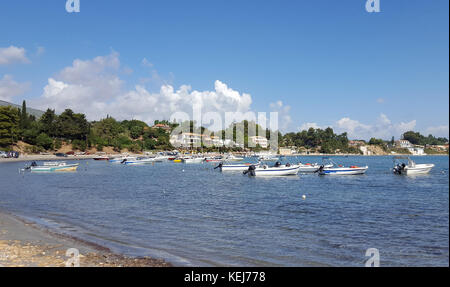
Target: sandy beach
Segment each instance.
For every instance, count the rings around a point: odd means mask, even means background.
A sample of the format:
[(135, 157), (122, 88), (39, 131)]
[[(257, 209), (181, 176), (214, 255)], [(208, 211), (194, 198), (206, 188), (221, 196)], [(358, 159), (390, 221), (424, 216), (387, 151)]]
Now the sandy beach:
[(142, 258), (133, 258), (115, 254), (106, 248), (93, 244), (65, 236), (53, 233), (22, 219), (4, 212), (0, 212), (0, 267), (65, 267), (70, 257), (66, 256), (67, 250), (73, 248), (79, 250), (79, 263), (80, 267), (171, 267), (169, 263), (159, 260), (146, 257)]

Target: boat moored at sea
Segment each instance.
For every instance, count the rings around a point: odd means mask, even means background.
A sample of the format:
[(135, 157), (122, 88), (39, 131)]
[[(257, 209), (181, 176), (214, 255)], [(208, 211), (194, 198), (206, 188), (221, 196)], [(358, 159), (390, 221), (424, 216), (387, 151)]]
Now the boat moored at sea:
[(252, 166), (259, 167), (259, 163), (257, 164), (246, 163), (238, 164), (229, 164), (221, 163), (216, 167), (213, 169), (220, 169), (220, 171), (224, 172), (228, 171), (232, 172), (237, 171), (247, 171), (251, 165)]
[(155, 159), (156, 158), (140, 157), (136, 158), (130, 157), (131, 158), (124, 159), (122, 163), (126, 165), (139, 165), (152, 164), (156, 162)]
[(253, 165), (249, 166), (248, 170), (243, 172), (245, 174), (243, 175), (256, 176), (288, 176), (297, 175), (299, 171), (299, 166), (297, 165), (293, 165), (289, 164), (283, 165), (279, 162), (277, 162), (274, 166), (270, 167), (267, 165), (258, 165), (260, 166)]
[[(397, 156), (399, 157), (394, 157), (394, 166), (393, 170), (394, 174), (403, 175), (413, 175), (428, 174), (432, 169), (435, 165), (433, 164), (417, 164), (408, 156)], [(407, 165), (405, 162), (403, 161), (407, 161)]]
[[(310, 163), (302, 164), (304, 163), (298, 163), (300, 173), (313, 173), (317, 172), (320, 169), (321, 165), (317, 163), (312, 164)], [(329, 168), (333, 166), (332, 164), (328, 164), (324, 165), (325, 168)]]
[(337, 164), (333, 161), (327, 158), (328, 162), (321, 165), (318, 171), (319, 175), (361, 175), (365, 173), (368, 169), (369, 167), (367, 166), (361, 167), (353, 165), (348, 167), (346, 167), (342, 165)]
[(206, 160), (205, 159), (204, 157), (184, 157), (186, 158), (182, 158), (182, 162), (186, 163), (187, 164), (195, 164), (202, 163)]
[(68, 164), (65, 162), (44, 162), (43, 165), (39, 165), (38, 166), (36, 162), (34, 162), (29, 166), (24, 169), (33, 172), (71, 172), (76, 171), (79, 165), (80, 164)]

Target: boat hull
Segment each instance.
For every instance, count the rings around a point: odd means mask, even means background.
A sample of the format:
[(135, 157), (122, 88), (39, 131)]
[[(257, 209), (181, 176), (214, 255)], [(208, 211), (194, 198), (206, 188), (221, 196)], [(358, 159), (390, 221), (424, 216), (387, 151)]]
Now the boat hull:
[(204, 162), (204, 158), (192, 158), (188, 159), (183, 159), (183, 162), (187, 164), (195, 164), (202, 163)]
[(79, 165), (77, 164), (72, 164), (74, 165), (58, 166), (43, 166), (31, 167), (31, 172), (72, 172), (76, 171)]
[(406, 166), (404, 175), (414, 175), (427, 174), (431, 171), (434, 166), (434, 164), (418, 164), (414, 167), (407, 167)]
[(268, 176), (290, 176), (297, 175), (299, 171), (299, 167), (297, 166), (294, 166), (290, 167), (279, 167), (267, 168), (259, 167), (257, 168), (252, 172), (247, 173), (251, 176), (259, 176), (263, 177)]
[(238, 165), (222, 165), (220, 169), (221, 169), (222, 172), (227, 172), (227, 171), (231, 172), (236, 171), (244, 171), (248, 170), (248, 169), (251, 164), (240, 164)]
[(360, 175), (365, 174), (366, 170), (367, 172), (368, 167), (366, 166), (367, 167), (349, 168), (326, 168), (319, 172), (320, 175)]

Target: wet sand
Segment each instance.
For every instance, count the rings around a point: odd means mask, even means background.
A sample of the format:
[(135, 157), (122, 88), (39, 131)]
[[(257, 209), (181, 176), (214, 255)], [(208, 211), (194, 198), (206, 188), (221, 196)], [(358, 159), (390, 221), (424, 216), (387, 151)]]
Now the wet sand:
[(65, 267), (71, 257), (66, 256), (67, 250), (71, 248), (78, 249), (80, 254), (79, 259), (80, 267), (170, 267), (170, 264), (162, 260), (145, 257), (141, 258), (134, 258), (112, 253), (109, 249), (73, 238), (53, 233), (34, 224), (12, 215), (0, 211), (0, 267)]

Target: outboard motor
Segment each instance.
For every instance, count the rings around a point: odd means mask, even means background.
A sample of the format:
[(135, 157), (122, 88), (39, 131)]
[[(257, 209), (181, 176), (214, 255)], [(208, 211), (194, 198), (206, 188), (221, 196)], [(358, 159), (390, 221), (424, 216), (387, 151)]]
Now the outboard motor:
[(127, 160), (128, 159), (124, 159), (121, 163), (121, 164), (125, 164)]
[(256, 166), (254, 165), (250, 165), (252, 166), (249, 166), (248, 170), (243, 172), (244, 176), (245, 175), (249, 174), (250, 176), (254, 176), (256, 175), (255, 170), (256, 170)]
[(223, 164), (224, 163), (220, 163), (219, 165), (214, 168), (215, 169), (222, 168)]
[(323, 165), (321, 165), (317, 171), (314, 172), (317, 173), (322, 173), (324, 169), (325, 166)]

